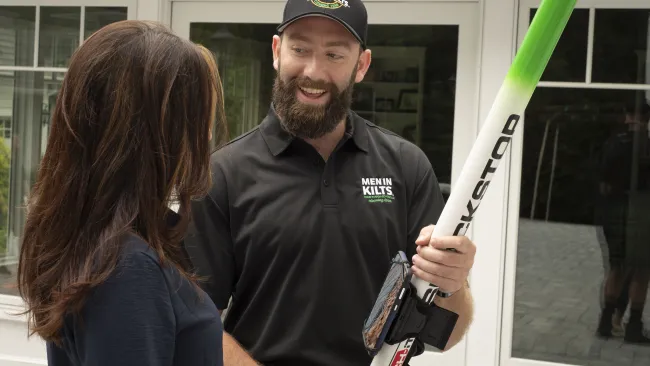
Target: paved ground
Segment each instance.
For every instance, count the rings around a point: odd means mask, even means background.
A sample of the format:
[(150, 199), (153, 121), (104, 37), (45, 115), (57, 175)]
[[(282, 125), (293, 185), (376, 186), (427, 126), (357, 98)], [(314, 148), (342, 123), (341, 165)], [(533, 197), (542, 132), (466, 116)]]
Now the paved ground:
[[(521, 220), (516, 283), (515, 315), (513, 334), (513, 357), (589, 366), (650, 366), (650, 347), (625, 345), (620, 338), (604, 341), (594, 336), (600, 309), (599, 297), (603, 274), (603, 258), (596, 231), (594, 227), (544, 223)], [(5, 286), (8, 275), (0, 271), (0, 287)], [(645, 321), (650, 327), (650, 309), (645, 311)], [(2, 288), (0, 293), (16, 292)]]
[[(622, 338), (605, 341), (595, 337), (600, 309), (600, 294), (603, 277), (603, 257), (596, 230), (592, 227), (524, 221), (520, 222), (513, 336), (513, 357), (591, 366), (650, 366), (650, 347), (623, 344)], [(650, 309), (646, 309), (644, 316), (645, 323), (650, 327)]]

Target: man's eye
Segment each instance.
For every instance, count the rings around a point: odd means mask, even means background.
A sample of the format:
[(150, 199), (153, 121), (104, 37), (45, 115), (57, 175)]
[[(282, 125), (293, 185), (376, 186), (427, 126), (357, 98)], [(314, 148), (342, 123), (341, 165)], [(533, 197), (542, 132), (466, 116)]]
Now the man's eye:
[(328, 57), (329, 57), (336, 60), (342, 58), (342, 56), (332, 53), (328, 53)]

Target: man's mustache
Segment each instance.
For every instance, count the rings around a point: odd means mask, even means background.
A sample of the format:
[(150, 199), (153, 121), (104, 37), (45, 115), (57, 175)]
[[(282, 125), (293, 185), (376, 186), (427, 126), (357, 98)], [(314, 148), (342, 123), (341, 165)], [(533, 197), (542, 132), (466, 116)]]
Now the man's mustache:
[(315, 89), (320, 89), (328, 91), (333, 93), (338, 94), (338, 89), (335, 84), (321, 80), (313, 80), (307, 77), (294, 78), (296, 79), (291, 80), (290, 85), (292, 87), (310, 88)]

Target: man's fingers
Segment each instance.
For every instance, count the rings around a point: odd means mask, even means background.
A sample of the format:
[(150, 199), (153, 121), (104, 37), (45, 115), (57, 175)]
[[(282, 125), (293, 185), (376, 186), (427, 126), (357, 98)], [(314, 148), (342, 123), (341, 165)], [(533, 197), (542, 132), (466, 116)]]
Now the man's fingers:
[(445, 250), (443, 249), (454, 249), (459, 252), (463, 252), (463, 237), (459, 236), (447, 236), (445, 237), (439, 237), (431, 239), (430, 244), (433, 248)]
[(444, 264), (444, 265), (452, 267), (466, 267), (466, 257), (461, 254), (457, 252), (444, 250), (426, 246), (417, 247), (417, 252), (419, 256), (431, 262)]
[(443, 250), (448, 250), (450, 249), (460, 253), (469, 254), (473, 255), (475, 253), (475, 249), (473, 245), (470, 240), (466, 237), (462, 236), (444, 236), (446, 237), (431, 238), (430, 245), (435, 248)]
[(466, 279), (470, 269), (473, 265), (476, 249), (473, 243), (465, 236), (448, 236), (431, 238), (432, 226), (421, 229), (421, 236), (417, 242), (419, 244), (416, 249), (418, 254), (412, 257), (413, 264), (412, 269), (415, 276), (440, 287), (443, 292), (454, 292), (461, 288)]
[(441, 264), (429, 261), (424, 259), (418, 255), (413, 256), (413, 264), (418, 268), (430, 274), (447, 279), (456, 280), (460, 279), (464, 277), (464, 269), (457, 267), (452, 267), (445, 264)]
[(435, 226), (431, 224), (431, 225), (426, 226), (421, 229), (420, 233), (421, 237), (424, 233), (425, 234), (430, 236), (431, 235), (433, 231)]
[(441, 291), (446, 292), (454, 292), (458, 290), (461, 286), (457, 281), (442, 277), (431, 274), (419, 268), (420, 267), (412, 267), (414, 275), (423, 280), (427, 282), (435, 285), (439, 287)]
[(417, 245), (428, 245), (431, 239), (431, 235), (432, 235), (434, 229), (434, 225), (429, 225), (421, 229), (419, 237), (415, 241)]

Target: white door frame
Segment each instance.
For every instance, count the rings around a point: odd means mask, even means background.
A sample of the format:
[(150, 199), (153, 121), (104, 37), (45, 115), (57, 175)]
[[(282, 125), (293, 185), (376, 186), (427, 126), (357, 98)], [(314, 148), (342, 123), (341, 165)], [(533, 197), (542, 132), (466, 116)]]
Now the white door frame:
[[(371, 24), (391, 24), (458, 25), (459, 31), (455, 111), (452, 163), (452, 188), (455, 183), (464, 162), (470, 150), (478, 129), (477, 117), (478, 111), (477, 105), (478, 95), (479, 25), (480, 7), (478, 2), (470, 1), (447, 2), (429, 1), (397, 2), (365, 1)], [(280, 23), (285, 1), (273, 0), (252, 2), (247, 0), (231, 1), (183, 1), (172, 1), (170, 19), (171, 28), (180, 36), (189, 39), (190, 23), (197, 22), (261, 23)], [(454, 365), (465, 365), (467, 343), (464, 339), (460, 344), (444, 354), (429, 352), (411, 361), (412, 366), (437, 364)], [(480, 289), (474, 289), (475, 296), (479, 296)], [(269, 38), (269, 51), (271, 42)]]
[[(500, 355), (500, 365), (507, 366), (569, 366), (568, 364), (556, 363), (511, 357), (515, 293), (517, 252), (519, 221), (519, 213), (523, 151), (523, 131), (525, 127), (525, 119), (522, 115), (522, 127), (516, 131), (512, 141), (510, 165), (511, 171), (508, 182), (507, 199), (508, 210), (507, 219), (505, 266), (501, 341)], [(619, 90), (626, 89), (646, 90), (650, 91), (650, 85), (619, 84), (609, 83), (591, 83), (591, 62), (593, 55), (594, 19), (595, 9), (650, 9), (650, 3), (646, 0), (577, 0), (576, 9), (590, 9), (590, 25), (588, 31), (588, 40), (586, 78), (585, 82), (553, 82), (543, 81), (539, 83), (537, 87), (576, 88), (589, 88)], [(538, 7), (541, 2), (540, 0), (519, 0), (517, 46), (521, 45), (529, 24), (530, 9)]]

